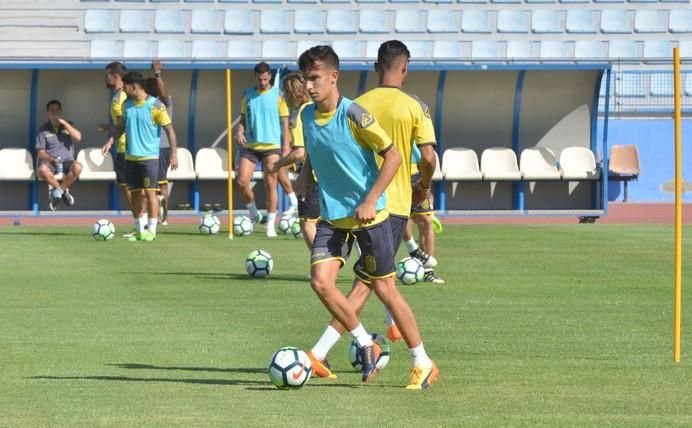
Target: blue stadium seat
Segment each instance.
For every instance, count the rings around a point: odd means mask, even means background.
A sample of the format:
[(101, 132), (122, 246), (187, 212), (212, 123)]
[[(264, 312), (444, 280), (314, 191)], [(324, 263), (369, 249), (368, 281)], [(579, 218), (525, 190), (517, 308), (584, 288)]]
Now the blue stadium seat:
[(260, 32), (270, 34), (287, 34), (290, 32), (287, 11), (282, 9), (265, 9), (260, 11)]
[(482, 3), (488, 3), (489, 0), (458, 0), (459, 3), (477, 3), (475, 4)]
[(603, 49), (601, 41), (595, 40), (578, 40), (575, 42), (574, 53), (574, 57), (578, 59), (584, 59), (603, 58)]
[(405, 43), (411, 54), (411, 59), (416, 60), (421, 59), (430, 58), (431, 56), (429, 52), (429, 41), (411, 41), (407, 40)]
[(500, 57), (499, 50), (499, 42), (491, 40), (473, 40), (471, 48), (471, 57), (475, 59), (491, 59)]
[(108, 58), (110, 59), (119, 57), (118, 50), (117, 42), (114, 40), (92, 40), (90, 43), (90, 58)]
[(625, 0), (592, 0), (596, 3), (624, 3)]
[(477, 10), (469, 9), (462, 12), (461, 31), (467, 33), (491, 33), (489, 14), (487, 10)]
[(368, 59), (376, 59), (377, 57), (379, 47), (381, 43), (380, 41), (373, 41), (371, 40), (366, 42), (366, 53), (365, 57)]
[(662, 33), (666, 31), (660, 11), (656, 10), (640, 9), (635, 12), (635, 19), (634, 30), (638, 33)]
[(566, 43), (563, 41), (541, 41), (539, 46), (540, 50), (540, 58), (561, 59), (568, 58), (568, 55)]
[(661, 3), (688, 3), (691, 1), (689, 0), (660, 0)]
[(631, 40), (612, 40), (608, 42), (609, 46), (608, 51), (608, 58), (619, 58), (630, 59), (638, 57), (637, 49), (637, 45), (635, 41)]
[(428, 9), (427, 26), (427, 31), (434, 34), (439, 33), (457, 33), (458, 31), (456, 16), (453, 11), (438, 9)]
[(194, 40), (192, 44), (192, 52), (191, 56), (194, 58), (217, 58), (222, 56), (221, 51), (219, 44), (216, 40)]
[(532, 32), (537, 33), (563, 33), (560, 16), (558, 11), (550, 9), (540, 9), (538, 10), (534, 10), (532, 16)]
[(190, 30), (192, 33), (199, 34), (220, 34), (219, 12), (211, 9), (193, 9), (191, 17)]
[(135, 10), (125, 9), (120, 11), (120, 32), (127, 33), (147, 33), (150, 31), (149, 20), (150, 11), (141, 9)]
[(241, 34), (248, 35), (254, 33), (252, 11), (244, 9), (227, 9), (225, 14), (224, 25), (224, 34)]
[(385, 0), (355, 0), (359, 3), (384, 3), (387, 1)]
[(354, 11), (341, 9), (330, 9), (327, 13), (327, 32), (331, 34), (354, 34), (357, 32), (356, 25), (356, 19)]
[(596, 28), (593, 10), (588, 9), (571, 9), (567, 11), (566, 24), (566, 33), (583, 34), (587, 34), (596, 33)]
[(331, 46), (340, 58), (351, 58), (360, 59), (362, 56), (359, 42), (354, 40), (342, 40), (338, 41), (334, 41)]
[(110, 33), (115, 32), (115, 28), (113, 24), (113, 14), (111, 10), (103, 9), (91, 9), (84, 12), (84, 31), (87, 33)]
[(524, 11), (520, 10), (501, 10), (498, 12), (497, 25), (497, 31), (500, 33), (526, 33), (528, 30)]
[(181, 0), (150, 0), (151, 3), (168, 2), (178, 2)]
[(502, 4), (507, 3), (521, 3), (521, 0), (491, 0), (491, 3), (498, 3)]
[(255, 42), (251, 41), (229, 40), (227, 47), (227, 58), (240, 59), (257, 58), (256, 47)]
[(628, 0), (629, 3), (656, 3), (659, 1), (657, 0)]
[(386, 11), (378, 9), (365, 9), (360, 11), (360, 19), (359, 28), (361, 33), (389, 33), (389, 23)]
[(155, 31), (158, 33), (183, 33), (185, 32), (181, 10), (171, 9), (157, 9), (155, 16)]
[(184, 2), (203, 3), (212, 3), (215, 1), (213, 0), (183, 0)]
[(420, 1), (418, 0), (390, 0), (390, 2), (395, 3), (417, 3)]
[(609, 9), (601, 11), (601, 31), (605, 34), (628, 34), (632, 32), (632, 25), (629, 12), (627, 10), (617, 9)]
[(590, 0), (559, 0), (561, 4), (562, 3), (590, 3)]
[(679, 49), (680, 55), (682, 59), (692, 59), (692, 40), (680, 40), (679, 43)]
[(293, 58), (294, 56), (290, 51), (290, 46), (288, 42), (284, 40), (266, 40), (262, 42), (262, 47), (261, 51), (264, 58)]
[(350, 3), (351, 0), (322, 0), (323, 3)]
[(657, 72), (650, 74), (650, 89), (649, 94), (654, 97), (674, 97), (674, 83), (673, 74), (669, 72)]
[(645, 57), (645, 62), (655, 62), (655, 60), (668, 60), (672, 59), (673, 53), (673, 46), (671, 41), (665, 40), (646, 40), (644, 43), (643, 54), (644, 59)]
[(322, 13), (321, 9), (300, 9), (295, 11), (294, 20), (294, 31), (298, 34), (320, 34), (325, 32)]
[(407, 9), (402, 10), (397, 10), (395, 20), (395, 31), (398, 33), (421, 33), (426, 31), (423, 23), (423, 17), (419, 10)]
[(461, 44), (457, 41), (452, 41), (436, 40), (433, 44), (433, 58), (440, 59), (458, 59), (461, 55)]
[(169, 39), (167, 40), (162, 40), (158, 41), (157, 57), (162, 58), (186, 58), (186, 48), (185, 43), (181, 40), (177, 40)]
[(281, 3), (281, 0), (251, 0), (255, 3)]
[(137, 2), (142, 3), (146, 0), (114, 0), (117, 2)]
[(534, 57), (533, 52), (533, 47), (532, 42), (523, 40), (511, 40), (507, 42), (506, 58), (516, 58), (520, 59), (525, 58), (530, 58)]
[(217, 0), (221, 3), (246, 3), (250, 0)]
[(125, 40), (123, 43), (123, 57), (128, 58), (139, 58), (148, 59), (153, 57), (151, 43), (149, 40), (139, 39), (134, 39), (132, 40)]
[(317, 3), (317, 0), (287, 0), (289, 4), (290, 3)]
[(322, 45), (326, 45), (330, 43), (323, 41), (310, 40), (312, 39), (308, 40), (301, 40), (296, 43), (296, 57), (297, 57), (304, 52), (314, 46)]
[(671, 10), (669, 18), (669, 28), (671, 33), (688, 33), (692, 32), (692, 9), (679, 9), (677, 10)]
[(692, 73), (687, 73), (685, 80), (684, 88), (684, 92), (686, 96), (688, 96), (692, 97)]
[(423, 0), (424, 3), (437, 3), (454, 3), (454, 0)]
[(619, 73), (615, 83), (615, 95), (622, 97), (646, 97), (646, 92), (644, 78), (643, 74), (639, 73)]
[(526, 0), (526, 3), (554, 3), (557, 1), (555, 0)]

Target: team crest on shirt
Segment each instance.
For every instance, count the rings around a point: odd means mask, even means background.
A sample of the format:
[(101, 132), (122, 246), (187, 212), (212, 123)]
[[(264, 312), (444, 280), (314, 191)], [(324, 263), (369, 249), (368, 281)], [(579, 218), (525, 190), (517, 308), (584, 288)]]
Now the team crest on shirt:
[(376, 259), (373, 255), (369, 255), (365, 257), (365, 263), (366, 269), (368, 273), (373, 273), (375, 272), (377, 267)]
[(363, 112), (362, 114), (361, 112), (361, 120), (360, 118), (361, 126), (362, 128), (366, 128), (370, 126), (374, 122), (374, 118), (371, 114), (367, 112)]
[(430, 118), (431, 118), (430, 110), (428, 106), (426, 104), (424, 111), (424, 113), (425, 117)]
[(149, 177), (145, 177), (143, 181), (143, 184), (145, 188), (148, 188), (150, 185), (150, 179)]

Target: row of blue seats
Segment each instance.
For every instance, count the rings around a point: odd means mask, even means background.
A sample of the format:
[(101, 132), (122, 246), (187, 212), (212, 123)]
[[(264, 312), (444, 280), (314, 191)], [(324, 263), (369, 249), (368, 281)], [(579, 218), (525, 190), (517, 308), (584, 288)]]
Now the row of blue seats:
[[(485, 4), (489, 3), (498, 4), (519, 4), (524, 3), (531, 4), (554, 3), (563, 3), (567, 4), (578, 3), (640, 3), (689, 3), (690, 0), (285, 0), (287, 3), (316, 3), (319, 1), (323, 3), (350, 3), (354, 2), (359, 3), (421, 3), (448, 4), (452, 3)], [(151, 3), (178, 3), (182, 1), (186, 3), (247, 3), (251, 1), (254, 3), (283, 3), (284, 0), (113, 0), (117, 3), (127, 2), (132, 3), (144, 3), (147, 1)], [(80, 0), (83, 2), (110, 2), (111, 0)]]
[[(84, 30), (89, 33), (111, 33), (119, 31), (125, 33), (155, 33), (230, 34), (250, 35), (255, 33), (272, 34), (337, 34), (436, 33), (474, 33), (483, 34), (496, 33), (577, 34), (609, 34), (692, 33), (692, 9), (675, 9), (671, 10), (643, 9), (633, 10), (617, 9), (595, 10), (581, 8), (566, 10), (542, 9), (530, 11), (509, 9), (499, 10), (468, 10), (460, 11), (445, 9), (420, 10), (410, 9), (391, 11), (372, 9), (357, 11), (349, 9), (299, 9), (292, 12), (282, 9), (251, 10), (247, 9), (233, 10), (191, 9), (189, 29), (185, 26), (184, 11), (173, 9), (148, 10), (136, 9), (111, 10), (107, 9), (90, 9), (85, 11)], [(259, 29), (255, 25), (255, 15), (259, 15)], [(154, 14), (153, 25), (150, 17)]]
[[(478, 40), (470, 42), (470, 56), (464, 48), (464, 42), (441, 40), (433, 41), (405, 40), (413, 59), (426, 59), (445, 60), (467, 58), (474, 60), (538, 59), (635, 61), (653, 62), (671, 59), (674, 42), (666, 40), (651, 40), (641, 43), (633, 40), (591, 41), (544, 41), (536, 42), (521, 40), (500, 41)], [(155, 43), (145, 38), (126, 40), (92, 40), (90, 54), (91, 58), (148, 58), (155, 57), (172, 59), (207, 58), (213, 59), (226, 58), (234, 59), (279, 58), (294, 58), (309, 47), (321, 44), (331, 44), (340, 57), (348, 59), (367, 60), (375, 59), (381, 41), (336, 40), (332, 41), (304, 40), (293, 42), (285, 40), (266, 40), (260, 41), (231, 39), (227, 41), (207, 40), (195, 40), (191, 42), (170, 39), (160, 40)], [(678, 42), (682, 58), (692, 58), (692, 40)]]

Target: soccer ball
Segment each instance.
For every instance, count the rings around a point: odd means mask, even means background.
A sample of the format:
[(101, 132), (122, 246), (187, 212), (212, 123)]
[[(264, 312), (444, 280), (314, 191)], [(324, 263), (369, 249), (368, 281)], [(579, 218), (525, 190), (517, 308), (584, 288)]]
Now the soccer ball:
[(269, 377), (271, 381), (277, 388), (284, 389), (295, 389), (300, 388), (305, 385), (311, 376), (312, 370), (312, 364), (310, 359), (304, 351), (294, 347), (282, 347), (273, 356), (269, 365), (268, 370)]
[(255, 278), (263, 278), (269, 275), (273, 268), (273, 260), (270, 254), (260, 249), (251, 252), (246, 258), (246, 270), (249, 275)]
[(246, 216), (241, 215), (234, 218), (233, 223), (233, 231), (234, 235), (239, 236), (246, 236), (251, 234), (254, 229), (254, 225), (250, 218)]
[[(371, 338), (381, 346), (381, 353), (376, 363), (376, 367), (380, 370), (384, 369), (388, 363), (390, 358), (390, 345), (387, 339), (377, 333), (371, 333)], [(359, 371), (362, 371), (362, 362), (360, 358), (358, 342), (354, 339), (349, 347), (348, 353), (350, 364), (351, 362), (352, 367)]]
[(199, 232), (203, 234), (210, 235), (218, 233), (220, 229), (220, 223), (219, 219), (215, 216), (210, 214), (207, 214), (200, 218)]
[(418, 259), (411, 257), (406, 257), (397, 263), (396, 271), (396, 275), (403, 284), (408, 285), (414, 284), (422, 280), (425, 272), (423, 264)]
[(281, 217), (281, 218), (278, 224), (278, 228), (281, 233), (285, 235), (292, 233), (293, 226), (298, 220), (294, 217), (290, 215), (285, 215)]
[(115, 228), (112, 222), (107, 219), (99, 219), (93, 226), (92, 231), (92, 235), (95, 240), (102, 241), (109, 240), (113, 238), (115, 234)]
[(295, 221), (292, 225), (290, 231), (290, 232), (296, 239), (302, 237), (302, 232), (301, 225), (299, 221)]

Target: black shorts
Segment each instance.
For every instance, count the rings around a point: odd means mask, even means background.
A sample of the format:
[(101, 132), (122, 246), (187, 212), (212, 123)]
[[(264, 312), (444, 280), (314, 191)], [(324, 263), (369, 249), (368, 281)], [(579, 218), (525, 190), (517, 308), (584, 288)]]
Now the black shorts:
[[(409, 218), (390, 214), (388, 221), (390, 227), (392, 239), (391, 244), (392, 242), (392, 258), (394, 258), (402, 241)], [(370, 284), (370, 275), (367, 271), (365, 264), (364, 266), (365, 261), (362, 256), (361, 256), (354, 266), (353, 268), (356, 275), (366, 284)], [(359, 245), (360, 247), (360, 240)]]
[[(417, 204), (412, 204), (411, 213), (411, 217), (418, 215), (432, 215), (434, 212), (434, 199), (432, 193), (429, 193), (428, 197), (424, 200)], [(416, 174), (412, 175), (411, 180), (412, 186), (416, 184), (421, 178), (420, 174)]]
[(353, 230), (339, 229), (322, 219), (318, 223), (311, 256), (311, 265), (330, 260), (339, 260), (343, 266), (348, 257), (355, 237), (362, 253), (354, 268), (361, 266), (355, 274), (369, 281), (372, 277), (377, 279), (393, 276), (395, 272), (395, 268), (391, 227), (388, 219), (369, 228)]
[(167, 184), (168, 182), (167, 178), (167, 174), (170, 164), (170, 155), (171, 151), (170, 148), (160, 148), (159, 152), (158, 171), (158, 184)]
[(298, 198), (298, 214), (300, 219), (304, 221), (317, 221), (320, 216), (320, 204), (319, 191), (316, 186), (313, 191), (309, 192), (303, 197), (301, 194)]
[(127, 166), (126, 164), (125, 153), (116, 153), (114, 167), (116, 175), (116, 181), (119, 185), (123, 185), (127, 184)]
[(277, 148), (278, 149), (260, 150), (256, 150), (249, 148), (243, 147), (240, 148), (240, 158), (244, 158), (250, 161), (255, 164), (257, 164), (262, 161), (263, 161), (266, 156), (275, 155), (281, 155), (281, 150)]
[[(38, 165), (40, 168), (42, 165), (46, 165), (52, 173), (54, 175), (58, 174), (57, 173), (57, 169), (56, 165), (49, 161), (40, 159)], [(63, 161), (63, 174), (67, 174), (70, 170), (72, 166), (75, 162), (74, 160), (66, 160), (68, 161)]]
[(128, 190), (156, 190), (159, 188), (158, 183), (158, 170), (159, 164), (158, 159), (147, 159), (149, 160), (134, 161), (130, 160), (126, 162), (127, 170), (127, 182)]

